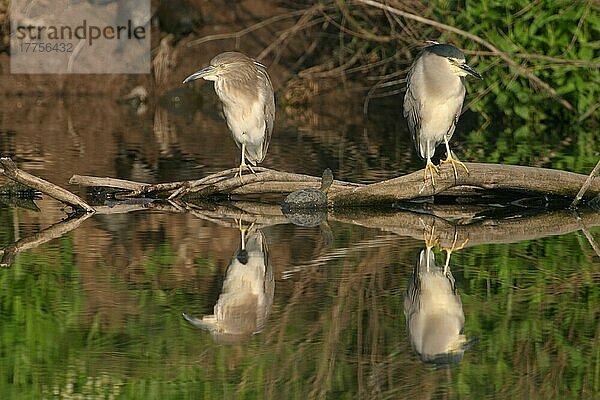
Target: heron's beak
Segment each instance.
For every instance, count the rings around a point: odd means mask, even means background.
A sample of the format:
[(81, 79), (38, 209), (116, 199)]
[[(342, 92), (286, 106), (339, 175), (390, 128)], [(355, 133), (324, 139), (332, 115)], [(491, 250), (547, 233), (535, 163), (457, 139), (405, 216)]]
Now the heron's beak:
[(459, 67), (459, 68), (465, 71), (469, 74), (480, 79), (483, 79), (481, 74), (478, 72), (473, 68), (466, 64), (461, 64), (457, 66)]
[(215, 66), (208, 66), (192, 74), (186, 78), (183, 82), (183, 84), (187, 83), (194, 80), (199, 79), (212, 74), (215, 70)]

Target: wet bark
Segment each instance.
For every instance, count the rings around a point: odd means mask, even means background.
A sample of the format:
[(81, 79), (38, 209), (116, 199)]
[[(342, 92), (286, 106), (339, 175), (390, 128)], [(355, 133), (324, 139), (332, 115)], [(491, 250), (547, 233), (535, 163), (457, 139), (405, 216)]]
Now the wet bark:
[[(466, 163), (469, 173), (459, 168), (455, 179), (452, 167), (446, 164), (440, 166), (440, 175), (435, 175), (435, 187), (430, 179), (424, 180), (424, 172), (420, 171), (381, 182), (332, 194), (331, 201), (335, 206), (349, 206), (411, 200), (419, 197), (442, 194), (453, 195), (461, 192), (461, 187), (468, 187), (471, 191), (475, 188), (486, 191), (505, 192), (519, 192), (542, 195), (574, 198), (580, 189), (589, 178), (585, 175), (551, 169), (498, 164)], [(600, 192), (600, 179), (596, 179), (589, 182), (589, 187), (585, 193), (589, 197), (597, 196)], [(454, 189), (453, 193), (448, 191)]]

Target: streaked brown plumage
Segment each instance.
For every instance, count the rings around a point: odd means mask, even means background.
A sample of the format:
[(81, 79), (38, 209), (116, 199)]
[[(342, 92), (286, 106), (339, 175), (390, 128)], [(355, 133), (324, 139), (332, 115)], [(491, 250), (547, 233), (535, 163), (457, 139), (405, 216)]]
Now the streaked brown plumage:
[(270, 143), (275, 115), (275, 107), (274, 94), (271, 81), (263, 65), (239, 52), (226, 52), (218, 55), (212, 59), (209, 66), (187, 77), (183, 83), (201, 78), (214, 81), (215, 91), (222, 103), (225, 118), (234, 140), (242, 152), (239, 173), (240, 177), (243, 168), (248, 166), (244, 161), (249, 160), (251, 165), (255, 165), (263, 161)]

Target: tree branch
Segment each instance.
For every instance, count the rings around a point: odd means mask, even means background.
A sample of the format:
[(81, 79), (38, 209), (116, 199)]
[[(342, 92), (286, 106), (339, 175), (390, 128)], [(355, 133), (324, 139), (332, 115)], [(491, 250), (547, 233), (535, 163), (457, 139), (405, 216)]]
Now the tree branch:
[[(574, 198), (588, 177), (584, 175), (557, 170), (541, 168), (494, 164), (466, 163), (471, 173), (467, 174), (459, 168), (458, 179), (455, 179), (452, 167), (446, 164), (440, 165), (440, 174), (435, 176), (435, 188), (430, 179), (424, 180), (424, 170), (373, 184), (359, 184), (335, 180), (328, 194), (330, 204), (334, 207), (351, 207), (384, 204), (412, 200), (433, 195), (458, 196), (476, 196), (485, 193), (522, 192), (531, 195), (560, 196)], [(104, 178), (74, 176), (71, 181), (84, 185), (103, 186), (135, 190), (121, 194), (121, 198), (164, 193), (171, 199), (179, 199), (189, 196), (196, 198), (206, 198), (216, 195), (240, 195), (283, 194), (302, 189), (319, 187), (320, 178), (307, 175), (276, 171), (264, 168), (257, 168), (257, 174), (243, 174), (242, 178), (235, 176), (237, 168), (220, 172), (195, 181), (174, 182), (151, 185), (129, 181), (111, 180)], [(590, 181), (585, 196), (592, 197), (600, 194), (600, 180)]]
[(94, 209), (79, 197), (65, 189), (45, 180), (30, 174), (22, 170), (20, 170), (10, 158), (4, 157), (0, 159), (0, 165), (2, 165), (3, 169), (2, 173), (10, 179), (39, 191), (61, 202), (65, 203), (78, 210), (83, 210), (87, 212), (94, 212)]

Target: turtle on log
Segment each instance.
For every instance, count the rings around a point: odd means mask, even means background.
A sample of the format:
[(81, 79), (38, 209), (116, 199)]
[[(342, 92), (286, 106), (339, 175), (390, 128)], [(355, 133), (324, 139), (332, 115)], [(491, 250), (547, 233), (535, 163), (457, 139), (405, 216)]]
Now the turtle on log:
[(294, 224), (309, 227), (317, 226), (327, 217), (327, 193), (333, 181), (333, 176), (332, 171), (328, 168), (323, 173), (320, 189), (310, 188), (298, 190), (291, 193), (286, 197), (281, 206), (283, 214)]

